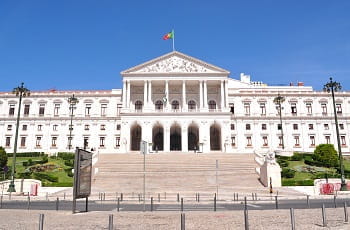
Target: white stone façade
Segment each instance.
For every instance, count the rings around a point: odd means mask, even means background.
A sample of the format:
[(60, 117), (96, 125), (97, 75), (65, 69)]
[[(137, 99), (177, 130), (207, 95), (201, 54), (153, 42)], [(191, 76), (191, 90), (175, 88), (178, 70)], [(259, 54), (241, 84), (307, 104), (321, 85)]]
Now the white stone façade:
[[(285, 147), (290, 150), (312, 152), (317, 144), (326, 143), (336, 144), (336, 140), (332, 101), (329, 93), (316, 91), (301, 84), (294, 86), (268, 86), (260, 82), (250, 82), (250, 76), (241, 74), (240, 80), (231, 79), (228, 71), (179, 52), (175, 51), (121, 72), (123, 80), (123, 89), (78, 91), (53, 91), (32, 92), (29, 97), (23, 98), (18, 140), (18, 152), (40, 151), (50, 153), (68, 151), (85, 145), (102, 153), (122, 153), (139, 150), (141, 140), (149, 142), (149, 151), (158, 152), (211, 152), (246, 153), (282, 149), (281, 132), (279, 128), (280, 118), (277, 107), (272, 100), (279, 95), (284, 96), (282, 119)], [(13, 152), (18, 104), (18, 98), (10, 92), (1, 92), (0, 97), (0, 146), (5, 147), (7, 152)], [(343, 152), (349, 152), (350, 104), (350, 92), (338, 92), (336, 96), (336, 105), (339, 123), (341, 145)], [(72, 138), (72, 146), (68, 145), (70, 118), (68, 99), (74, 94), (79, 101), (74, 110)]]

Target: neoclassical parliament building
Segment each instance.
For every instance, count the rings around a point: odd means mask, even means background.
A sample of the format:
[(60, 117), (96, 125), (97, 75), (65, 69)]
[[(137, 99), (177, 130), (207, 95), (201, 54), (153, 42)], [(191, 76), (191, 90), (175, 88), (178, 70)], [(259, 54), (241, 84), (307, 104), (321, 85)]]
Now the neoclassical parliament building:
[[(49, 153), (73, 151), (75, 147), (86, 147), (102, 153), (124, 153), (140, 151), (140, 141), (148, 142), (148, 151), (169, 153), (184, 152), (209, 153), (213, 152), (238, 153), (250, 153), (257, 151), (281, 150), (283, 145), (288, 150), (311, 152), (321, 143), (337, 143), (331, 94), (323, 91), (314, 91), (312, 87), (299, 83), (286, 86), (269, 86), (261, 82), (252, 82), (249, 75), (241, 74), (238, 79), (231, 78), (229, 71), (176, 51), (164, 55), (121, 72), (123, 88), (107, 90), (69, 91), (52, 90), (44, 91), (31, 91), (30, 95), (22, 100), (18, 133), (18, 152), (28, 152), (37, 151)], [(0, 92), (0, 144), (9, 152), (13, 151), (14, 145), (19, 98), (11, 92)], [(339, 121), (340, 141), (343, 152), (350, 152), (349, 144), (350, 116), (350, 92), (336, 92), (336, 111)], [(73, 117), (68, 100), (73, 94), (79, 101), (73, 107)], [(284, 98), (280, 115), (279, 105), (273, 102), (278, 95)], [(325, 75), (325, 81), (329, 80)]]

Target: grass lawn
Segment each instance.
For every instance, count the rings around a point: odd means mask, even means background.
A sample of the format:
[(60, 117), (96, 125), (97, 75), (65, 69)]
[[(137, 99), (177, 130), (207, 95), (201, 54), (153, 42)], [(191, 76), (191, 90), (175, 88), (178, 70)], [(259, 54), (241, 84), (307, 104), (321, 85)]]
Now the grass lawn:
[[(51, 176), (58, 177), (58, 182), (52, 182), (45, 180), (41, 181), (43, 182), (43, 186), (61, 186), (63, 187), (68, 186), (72, 186), (73, 182), (73, 177), (69, 177), (65, 171), (64, 170), (64, 169), (68, 169), (72, 167), (67, 166), (64, 164), (64, 160), (60, 158), (54, 159), (48, 158), (48, 163), (46, 164), (54, 164), (58, 167), (57, 168), (53, 170), (42, 172)], [(30, 158), (33, 161), (37, 161), (42, 160), (42, 157), (16, 157), (16, 178), (20, 178), (19, 173), (24, 173), (26, 169), (30, 167), (30, 166), (25, 167), (24, 165), (23, 167), (23, 162), (27, 162)], [(12, 167), (13, 162), (13, 158), (9, 156), (7, 165), (11, 166)], [(33, 173), (31, 177), (33, 178)]]

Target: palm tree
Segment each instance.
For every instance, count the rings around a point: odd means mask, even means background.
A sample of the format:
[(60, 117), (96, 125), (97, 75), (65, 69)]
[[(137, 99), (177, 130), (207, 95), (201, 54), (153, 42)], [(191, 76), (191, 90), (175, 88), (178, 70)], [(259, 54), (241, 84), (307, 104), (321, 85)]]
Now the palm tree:
[(9, 185), (8, 192), (16, 192), (15, 187), (14, 180), (15, 176), (16, 156), (17, 148), (18, 134), (20, 115), (21, 107), (22, 97), (30, 96), (30, 90), (24, 87), (24, 83), (21, 83), (21, 86), (17, 87), (13, 89), (12, 93), (16, 94), (16, 96), (19, 96), (19, 102), (17, 119), (16, 124), (15, 140), (14, 144), (13, 155), (13, 163), (11, 177), (11, 181)]
[(278, 106), (278, 110), (280, 118), (280, 127), (281, 131), (282, 145), (282, 149), (284, 149), (284, 140), (282, 124), (282, 106), (281, 106), (285, 100), (285, 98), (278, 93), (278, 96), (274, 98), (273, 102)]

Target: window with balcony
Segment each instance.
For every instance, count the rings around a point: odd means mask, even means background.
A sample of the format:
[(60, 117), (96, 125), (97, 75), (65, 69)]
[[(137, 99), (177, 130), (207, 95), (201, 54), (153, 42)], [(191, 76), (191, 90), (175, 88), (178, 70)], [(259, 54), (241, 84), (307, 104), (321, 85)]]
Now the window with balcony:
[(298, 130), (298, 124), (293, 124), (293, 130)]
[(24, 107), (24, 116), (29, 116), (30, 106), (29, 104), (25, 104)]
[(11, 131), (12, 129), (12, 125), (8, 125), (7, 128), (8, 131)]
[(42, 137), (40, 136), (36, 136), (36, 147), (39, 148), (41, 147), (41, 143)]
[(171, 107), (173, 111), (178, 111), (179, 109), (179, 101), (175, 100), (173, 100), (171, 104)]
[(155, 110), (159, 111), (163, 110), (163, 102), (161, 100), (157, 100), (155, 103)]
[(336, 106), (336, 110), (337, 114), (342, 114), (342, 104), (337, 103)]
[(339, 128), (340, 130), (344, 130), (344, 124), (339, 124)]
[(54, 104), (54, 116), (59, 116), (60, 104)]
[(310, 141), (310, 146), (313, 147), (315, 146), (315, 136), (314, 135), (310, 135), (309, 137)]
[(231, 124), (231, 130), (235, 130), (235, 124)]
[(188, 110), (191, 111), (196, 110), (196, 102), (194, 100), (190, 100), (188, 103)]
[(39, 116), (44, 116), (45, 110), (45, 104), (40, 104), (39, 107)]
[(119, 130), (121, 129), (121, 125), (119, 124), (117, 124), (116, 129)]
[(230, 113), (233, 114), (234, 114), (235, 110), (234, 108), (234, 104), (232, 103), (229, 104), (230, 109)]
[(59, 125), (55, 124), (53, 126), (53, 131), (57, 131), (58, 130), (58, 126)]
[(325, 115), (327, 114), (327, 104), (326, 103), (322, 103), (321, 106), (322, 114)]
[(23, 131), (26, 131), (27, 129), (27, 125), (23, 125), (22, 128)]
[(329, 125), (328, 124), (324, 124), (324, 128), (325, 130), (329, 130)]
[(251, 130), (251, 124), (246, 124), (246, 130)]
[(346, 136), (340, 136), (341, 141), (341, 145), (344, 146), (346, 146)]
[(107, 104), (101, 104), (101, 116), (106, 116), (107, 106)]
[(306, 108), (307, 114), (310, 114), (308, 115), (312, 114), (312, 104), (310, 103), (306, 103)]
[(264, 116), (266, 115), (266, 104), (264, 103), (260, 103), (260, 107), (261, 115)]
[(57, 145), (57, 136), (53, 136), (51, 139), (51, 147), (56, 147)]
[(292, 115), (295, 115), (293, 116), (297, 115), (297, 110), (296, 103), (291, 103), (291, 111)]
[(263, 146), (266, 147), (268, 146), (268, 137), (266, 136), (262, 136), (263, 142)]
[(236, 140), (235, 136), (231, 136), (231, 146), (236, 146)]
[(5, 143), (5, 147), (10, 147), (11, 143), (11, 137), (7, 136), (6, 139)]
[(104, 146), (105, 148), (105, 137), (100, 137), (100, 145), (99, 146), (103, 148)]
[(300, 145), (299, 136), (294, 136), (294, 138), (295, 144), (294, 142), (295, 147), (300, 147)]
[(327, 135), (326, 134), (325, 139), (326, 144), (330, 144), (330, 137), (331, 136)]
[(135, 111), (142, 111), (143, 104), (142, 101), (139, 100), (135, 102)]
[(267, 130), (267, 125), (266, 124), (262, 124), (261, 126), (262, 130)]
[(120, 137), (118, 137), (120, 136), (116, 137), (116, 147), (119, 148), (120, 146)]
[(214, 100), (210, 100), (208, 104), (209, 106), (209, 110), (216, 110), (216, 102)]
[(281, 130), (282, 129), (282, 125), (281, 124), (277, 124), (277, 130)]
[(105, 124), (101, 124), (100, 126), (100, 130), (105, 130), (105, 126), (106, 128)]
[(89, 124), (85, 124), (84, 126), (84, 130), (87, 131), (90, 129), (90, 125)]
[(282, 147), (283, 145), (283, 140), (282, 136), (278, 136), (279, 142), (279, 147)]
[(91, 114), (91, 104), (85, 104), (85, 116), (90, 116)]
[(247, 136), (246, 139), (247, 143), (247, 147), (253, 146), (252, 145), (252, 137), (251, 136)]
[(15, 105), (14, 104), (10, 104), (9, 107), (9, 116), (14, 116), (15, 109)]
[(38, 125), (37, 128), (38, 131), (42, 131), (42, 125)]
[(250, 103), (244, 103), (244, 111), (245, 115), (250, 115)]
[(310, 130), (314, 130), (314, 128), (313, 124), (308, 124), (309, 131)]
[(21, 139), (20, 147), (25, 147), (26, 145), (26, 137), (24, 136), (22, 136)]

